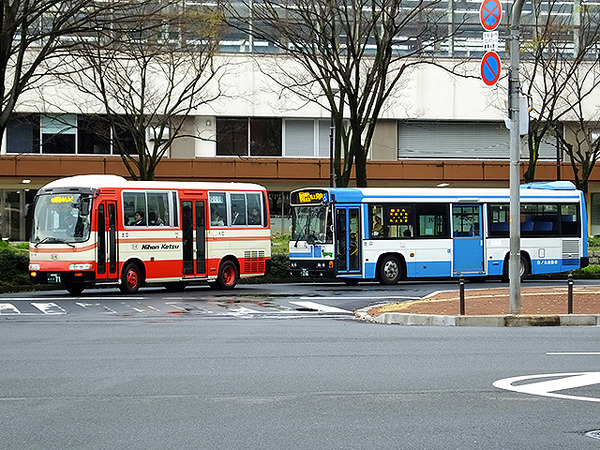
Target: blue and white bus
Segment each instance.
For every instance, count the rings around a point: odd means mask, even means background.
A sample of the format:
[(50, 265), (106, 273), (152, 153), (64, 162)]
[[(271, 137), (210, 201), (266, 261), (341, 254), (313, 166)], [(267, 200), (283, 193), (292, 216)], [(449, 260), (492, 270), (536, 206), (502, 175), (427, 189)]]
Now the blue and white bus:
[[(508, 279), (509, 240), (509, 189), (487, 188), (305, 188), (291, 192), (292, 220), (292, 238), (290, 242), (290, 272), (291, 276), (339, 277), (350, 285), (362, 280), (377, 280), (383, 284), (394, 284), (406, 278), (497, 277)], [(563, 272), (587, 266), (587, 218), (584, 196), (570, 181), (524, 184), (520, 190), (521, 216), (521, 276)]]

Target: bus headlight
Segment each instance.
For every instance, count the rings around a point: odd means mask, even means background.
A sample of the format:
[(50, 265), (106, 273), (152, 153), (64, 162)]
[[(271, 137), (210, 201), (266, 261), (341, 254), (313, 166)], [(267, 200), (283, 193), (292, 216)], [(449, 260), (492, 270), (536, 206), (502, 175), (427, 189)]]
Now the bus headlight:
[(92, 270), (93, 268), (93, 264), (89, 263), (74, 263), (69, 266), (69, 270), (72, 271)]
[(29, 271), (39, 271), (40, 269), (40, 264), (32, 263), (30, 263), (29, 266)]

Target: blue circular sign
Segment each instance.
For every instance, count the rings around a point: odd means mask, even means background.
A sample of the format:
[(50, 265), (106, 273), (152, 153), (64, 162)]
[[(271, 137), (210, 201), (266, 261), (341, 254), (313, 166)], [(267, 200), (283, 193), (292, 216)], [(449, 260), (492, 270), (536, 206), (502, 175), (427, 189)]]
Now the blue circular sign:
[(499, 25), (502, 17), (502, 8), (501, 4), (499, 0), (483, 0), (482, 4), (480, 8), (480, 21), (483, 27), (487, 31), (492, 31), (496, 29)]
[(500, 59), (496, 52), (491, 51), (486, 53), (482, 59), (481, 64), (481, 77), (484, 83), (489, 86), (495, 85), (500, 76), (501, 72), (501, 64)]

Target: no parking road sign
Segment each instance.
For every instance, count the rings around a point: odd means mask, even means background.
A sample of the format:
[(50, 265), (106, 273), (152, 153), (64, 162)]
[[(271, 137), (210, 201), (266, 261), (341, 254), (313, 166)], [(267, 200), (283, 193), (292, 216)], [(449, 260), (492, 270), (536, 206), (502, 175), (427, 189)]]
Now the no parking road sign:
[(499, 0), (483, 0), (482, 4), (480, 8), (480, 21), (483, 27), (487, 31), (492, 31), (496, 29), (500, 23), (502, 16), (502, 8), (501, 4)]
[(500, 76), (501, 70), (501, 64), (500, 59), (497, 53), (491, 51), (486, 53), (482, 59), (481, 64), (481, 77), (484, 83), (489, 86), (495, 85)]

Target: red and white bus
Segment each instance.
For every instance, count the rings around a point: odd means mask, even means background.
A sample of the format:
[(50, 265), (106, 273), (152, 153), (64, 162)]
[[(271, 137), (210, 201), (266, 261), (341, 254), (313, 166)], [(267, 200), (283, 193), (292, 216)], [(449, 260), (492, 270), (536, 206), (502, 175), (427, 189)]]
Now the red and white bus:
[(134, 293), (145, 284), (161, 284), (170, 289), (181, 289), (191, 281), (206, 281), (214, 288), (232, 289), (240, 278), (265, 275), (270, 267), (271, 246), (270, 222), (266, 189), (256, 184), (131, 181), (112, 175), (84, 175), (61, 179), (50, 183), (37, 192), (34, 205), (29, 268), (32, 279), (42, 283), (62, 283), (71, 294), (79, 295), (87, 285), (117, 284), (123, 293)]

